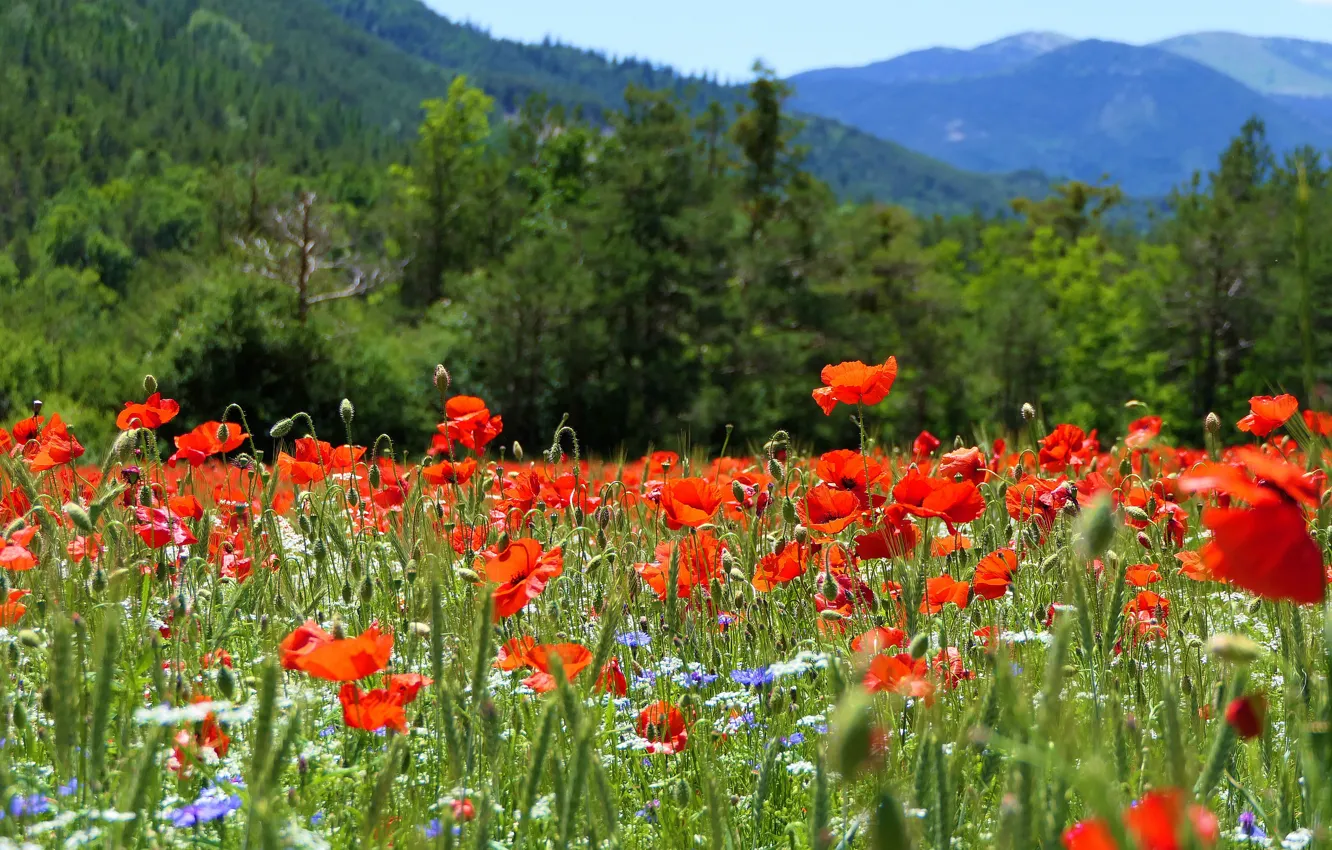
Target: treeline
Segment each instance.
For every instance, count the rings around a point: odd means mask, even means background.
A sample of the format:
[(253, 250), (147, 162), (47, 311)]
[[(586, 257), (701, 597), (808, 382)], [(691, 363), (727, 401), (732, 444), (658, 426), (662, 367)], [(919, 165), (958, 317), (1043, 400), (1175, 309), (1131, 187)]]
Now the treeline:
[[(184, 426), (240, 403), (256, 429), (304, 408), (332, 435), (343, 395), (356, 402), (358, 433), (383, 432), (416, 450), (438, 416), (432, 366), (447, 364), (456, 390), (483, 396), (505, 417), (506, 437), (541, 442), (567, 412), (585, 447), (603, 452), (690, 441), (742, 446), (781, 428), (821, 444), (854, 439), (856, 428), (844, 415), (825, 419), (809, 397), (823, 363), (897, 355), (902, 374), (871, 426), (900, 441), (924, 427), (946, 437), (1014, 426), (1025, 401), (1051, 417), (1113, 432), (1148, 405), (1178, 437), (1196, 439), (1208, 410), (1236, 419), (1252, 395), (1283, 387), (1315, 405), (1325, 401), (1332, 351), (1329, 169), (1317, 151), (1274, 156), (1258, 123), (1247, 125), (1211, 171), (1171, 196), (1168, 211), (1143, 230), (1115, 215), (1123, 200), (1115, 188), (1068, 184), (1046, 198), (1015, 201), (1012, 216), (920, 219), (893, 205), (843, 202), (807, 172), (780, 82), (760, 73), (741, 106), (689, 109), (675, 93), (630, 89), (625, 108), (594, 124), (537, 98), (506, 117), (461, 78), (426, 107), (412, 144), (363, 125), (355, 110), (309, 106), (280, 82), (256, 82), (245, 50), (263, 50), (208, 16), (129, 30), (99, 24), (97, 4), (56, 2), (67, 14), (62, 33), (8, 26), (0, 64), (18, 97), (0, 99), (0, 419), (14, 419), (35, 396), (64, 413), (94, 445), (147, 371), (185, 408)], [(192, 63), (172, 33), (184, 28), (237, 49), (232, 62)], [(26, 5), (8, 3), (3, 15), (33, 14)]]

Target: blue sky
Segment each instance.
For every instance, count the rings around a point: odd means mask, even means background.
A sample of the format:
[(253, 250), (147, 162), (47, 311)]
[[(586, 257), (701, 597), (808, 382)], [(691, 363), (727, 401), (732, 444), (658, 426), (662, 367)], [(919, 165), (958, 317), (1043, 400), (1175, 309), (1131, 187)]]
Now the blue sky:
[(647, 3), (617, 0), (425, 0), (431, 7), (452, 18), (470, 21), (501, 37), (537, 42), (547, 35), (571, 44), (654, 60), (693, 72), (712, 71), (733, 79), (743, 79), (757, 57), (784, 75), (822, 66), (862, 64), (922, 47), (941, 45), (968, 47), (1023, 30), (1052, 30), (1076, 37), (1094, 37), (1141, 43), (1187, 32), (1222, 29), (1257, 35), (1281, 35), (1332, 41), (1332, 0), (671, 0)]

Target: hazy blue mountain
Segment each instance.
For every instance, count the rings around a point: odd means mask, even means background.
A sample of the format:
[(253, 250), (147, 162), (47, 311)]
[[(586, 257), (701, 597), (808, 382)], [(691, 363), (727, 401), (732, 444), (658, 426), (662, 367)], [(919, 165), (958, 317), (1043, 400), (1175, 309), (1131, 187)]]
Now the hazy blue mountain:
[(1008, 69), (1048, 52), (1071, 44), (1074, 40), (1056, 33), (1029, 32), (1012, 36), (971, 49), (936, 47), (910, 52), (887, 60), (856, 67), (835, 67), (810, 71), (792, 76), (790, 81), (799, 86), (847, 80), (886, 84), (927, 80), (948, 80), (988, 75)]
[(1256, 37), (1224, 32), (1209, 32), (1178, 36), (1153, 45), (1201, 63), (1237, 80), (1256, 91), (1267, 94), (1310, 98), (1332, 96), (1332, 44), (1288, 38)]
[(1108, 174), (1131, 194), (1160, 195), (1189, 177), (1194, 170), (1207, 169), (1247, 119), (1256, 115), (1266, 121), (1271, 142), (1279, 150), (1302, 144), (1332, 145), (1332, 133), (1318, 122), (1206, 65), (1162, 49), (1091, 40), (1064, 45), (990, 74), (950, 79), (928, 79), (883, 83), (855, 77), (797, 78), (796, 109), (838, 120), (965, 169), (1007, 173), (1024, 167), (1091, 181)]

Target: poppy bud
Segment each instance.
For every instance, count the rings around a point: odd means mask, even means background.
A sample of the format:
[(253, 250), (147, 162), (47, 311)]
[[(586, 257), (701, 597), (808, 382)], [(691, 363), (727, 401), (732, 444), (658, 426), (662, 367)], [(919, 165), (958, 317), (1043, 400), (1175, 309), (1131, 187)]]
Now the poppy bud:
[(1144, 549), (1152, 549), (1150, 539), (1146, 533), (1140, 530), (1137, 535), (1137, 541)]
[(688, 782), (682, 777), (676, 781), (672, 787), (672, 795), (676, 803), (681, 806), (686, 806), (690, 803), (691, 791)]
[(732, 567), (729, 573), (732, 580), (739, 582), (747, 581), (747, 578), (744, 572), (737, 567)]
[(40, 415), (40, 413), (43, 407), (43, 401), (39, 399), (35, 399), (31, 402), (31, 406), (34, 416)]
[(768, 462), (768, 471), (772, 478), (781, 481), (784, 477), (785, 471), (780, 461), (775, 458), (770, 458)]
[(803, 524), (795, 525), (795, 528), (793, 534), (796, 542), (801, 545), (806, 543), (808, 536), (808, 530)]
[(225, 421), (220, 423), (215, 435), (216, 440), (220, 443), (225, 443), (229, 436), (229, 429), (227, 424)]
[(1024, 421), (1029, 422), (1035, 419), (1036, 413), (1035, 408), (1029, 403), (1024, 403), (1021, 408), (1021, 415)]
[(30, 648), (40, 648), (42, 645), (42, 641), (39, 635), (34, 631), (30, 629), (24, 629), (19, 632), (17, 636), (19, 643)]
[(348, 504), (354, 507), (359, 505), (360, 501), (360, 497), (359, 492), (355, 489), (349, 489), (346, 496)]
[(341, 597), (344, 604), (350, 604), (352, 597), (352, 589), (349, 583), (345, 579), (341, 589)]
[(838, 595), (839, 589), (835, 580), (830, 572), (825, 572), (823, 577), (822, 588), (821, 587), (823, 597), (830, 602)]
[(367, 574), (361, 587), (361, 591), (360, 595), (361, 599), (364, 603), (368, 603), (372, 600), (374, 593), (374, 587), (369, 575)]
[(368, 473), (368, 481), (372, 489), (379, 489), (382, 482), (382, 477), (379, 465), (376, 463), (370, 465)]
[(743, 504), (746, 497), (745, 486), (738, 480), (733, 480), (731, 487), (733, 496), (736, 502)]
[(91, 587), (94, 592), (99, 593), (103, 592), (106, 588), (108, 583), (106, 571), (99, 567), (94, 572), (92, 578)]
[(1135, 521), (1147, 523), (1151, 521), (1151, 516), (1141, 508), (1132, 505), (1124, 506), (1124, 511), (1127, 516)]
[(831, 609), (827, 609), (820, 612), (819, 615), (823, 620), (830, 622), (837, 622), (843, 620), (844, 618), (838, 611)]
[(1231, 701), (1224, 712), (1226, 721), (1242, 739), (1248, 740), (1257, 737), (1262, 733), (1266, 706), (1266, 700), (1260, 695), (1243, 695)]
[(1108, 497), (1102, 496), (1097, 498), (1090, 510), (1082, 514), (1079, 525), (1082, 554), (1086, 559), (1094, 559), (1102, 555), (1113, 540), (1116, 528), (1111, 501)]
[(74, 502), (69, 502), (64, 505), (64, 511), (73, 523), (80, 531), (86, 535), (91, 535), (94, 531), (94, 527), (87, 511), (81, 506)]
[(927, 653), (929, 645), (929, 637), (927, 633), (920, 633), (913, 638), (909, 646), (909, 654), (913, 660), (918, 660), (923, 657)]
[(1250, 663), (1259, 659), (1263, 653), (1262, 646), (1241, 634), (1215, 634), (1208, 642), (1207, 647), (1210, 654), (1219, 659), (1236, 663)]
[(291, 431), (294, 426), (294, 422), (292, 418), (284, 418), (273, 425), (270, 430), (270, 436), (276, 439), (284, 438)]
[(845, 777), (853, 777), (871, 761), (874, 733), (873, 699), (862, 689), (858, 687), (847, 692), (830, 719), (829, 753), (833, 767)]
[(148, 373), (143, 380), (143, 387), (145, 392), (149, 395), (155, 394), (158, 390), (158, 385), (154, 376)]
[(225, 665), (221, 665), (218, 670), (217, 677), (217, 685), (220, 693), (229, 700), (233, 698), (236, 684), (234, 675), (230, 669)]
[(470, 582), (477, 583), (480, 579), (478, 574), (474, 571), (468, 568), (460, 567), (455, 569), (455, 573), (458, 577)]
[(451, 377), (448, 371), (442, 364), (438, 364), (434, 369), (433, 380), (434, 384), (441, 395), (447, 392), (451, 384)]
[(340, 402), (339, 413), (345, 427), (349, 428), (354, 417), (355, 412), (354, 407), (349, 399), (345, 398)]
[(1219, 417), (1213, 412), (1209, 412), (1204, 419), (1204, 429), (1206, 433), (1213, 435), (1219, 434), (1221, 427), (1221, 422)]

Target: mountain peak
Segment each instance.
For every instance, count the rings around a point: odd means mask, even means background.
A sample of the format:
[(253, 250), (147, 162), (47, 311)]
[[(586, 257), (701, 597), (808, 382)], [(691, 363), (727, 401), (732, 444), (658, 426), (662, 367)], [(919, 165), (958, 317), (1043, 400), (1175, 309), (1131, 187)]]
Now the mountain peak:
[(1077, 40), (1057, 32), (1045, 31), (1028, 31), (1005, 37), (976, 47), (972, 52), (994, 54), (998, 53), (1034, 56), (1049, 52), (1072, 44)]

